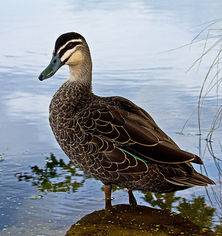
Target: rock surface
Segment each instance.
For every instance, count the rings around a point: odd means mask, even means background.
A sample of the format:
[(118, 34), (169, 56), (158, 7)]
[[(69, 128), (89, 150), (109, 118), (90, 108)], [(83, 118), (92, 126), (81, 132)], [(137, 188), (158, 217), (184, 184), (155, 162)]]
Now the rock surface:
[(139, 206), (132, 208), (128, 205), (116, 205), (110, 210), (101, 210), (93, 212), (85, 216), (76, 223), (67, 231), (66, 236), (89, 236), (93, 235), (98, 236), (148, 236), (159, 235), (157, 236), (174, 235), (185, 235), (189, 236), (196, 235), (215, 235), (212, 231), (205, 230), (205, 231), (179, 215), (173, 214), (167, 211), (152, 208), (144, 206)]

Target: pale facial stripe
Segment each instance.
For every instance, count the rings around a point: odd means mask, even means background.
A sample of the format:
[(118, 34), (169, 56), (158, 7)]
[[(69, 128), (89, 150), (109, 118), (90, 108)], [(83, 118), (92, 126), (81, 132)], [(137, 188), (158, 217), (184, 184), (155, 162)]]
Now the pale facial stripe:
[(81, 44), (82, 40), (80, 39), (73, 39), (71, 40), (70, 40), (67, 42), (57, 50), (57, 54), (59, 54), (61, 50), (65, 48), (66, 46), (67, 45), (71, 42), (80, 42)]
[(73, 48), (68, 50), (62, 55), (61, 60), (63, 62), (65, 62), (66, 58), (67, 60), (75, 50), (75, 48)]

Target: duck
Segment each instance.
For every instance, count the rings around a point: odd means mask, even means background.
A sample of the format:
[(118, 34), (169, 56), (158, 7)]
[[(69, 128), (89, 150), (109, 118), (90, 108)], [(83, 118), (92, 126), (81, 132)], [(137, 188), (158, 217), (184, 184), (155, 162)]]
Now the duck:
[(74, 32), (70, 32), (60, 35), (56, 40), (51, 61), (39, 76), (40, 82), (51, 77), (64, 65), (68, 65), (70, 74), (68, 79), (62, 85), (54, 95), (49, 106), (49, 123), (56, 139), (61, 148), (74, 164), (83, 170), (87, 174), (101, 181), (104, 185), (105, 201), (105, 208), (111, 208), (112, 192), (112, 186), (117, 186), (127, 189), (130, 206), (137, 206), (137, 201), (133, 194), (133, 190), (150, 191), (156, 193), (162, 193), (173, 192), (196, 186), (205, 186), (215, 184), (214, 181), (195, 170), (192, 163), (202, 165), (203, 163), (200, 157), (195, 154), (183, 150), (165, 133), (159, 127), (154, 120), (145, 110), (126, 98), (119, 96), (102, 97), (93, 93), (92, 88), (92, 61), (89, 47), (85, 39), (81, 34)]

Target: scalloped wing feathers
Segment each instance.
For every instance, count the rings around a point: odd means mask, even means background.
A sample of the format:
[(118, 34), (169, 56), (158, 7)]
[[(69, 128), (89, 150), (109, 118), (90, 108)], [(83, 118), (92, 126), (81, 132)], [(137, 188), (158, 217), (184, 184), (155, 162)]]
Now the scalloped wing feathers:
[[(202, 164), (201, 159), (195, 155), (182, 150), (158, 127), (154, 121), (145, 111), (126, 99), (118, 97), (110, 97), (109, 101), (97, 103), (95, 107), (93, 105), (90, 107), (90, 111), (84, 111), (84, 114), (80, 113), (78, 117), (82, 117), (86, 120), (84, 129), (86, 133), (90, 133), (93, 137), (92, 142), (98, 147), (100, 151), (106, 151), (110, 152), (115, 150), (117, 148), (126, 155), (130, 153), (136, 157), (140, 158), (141, 160), (149, 163), (176, 164), (191, 162)], [(117, 157), (120, 154), (119, 151)]]

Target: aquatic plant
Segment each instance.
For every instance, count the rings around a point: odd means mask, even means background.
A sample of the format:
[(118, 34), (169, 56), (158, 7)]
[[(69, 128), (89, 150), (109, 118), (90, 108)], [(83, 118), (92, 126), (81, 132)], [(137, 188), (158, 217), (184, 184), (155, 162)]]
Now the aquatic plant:
[[(219, 214), (222, 214), (222, 184), (221, 180), (222, 176), (222, 160), (221, 155), (222, 153), (220, 137), (221, 138), (222, 104), (221, 88), (222, 76), (221, 74), (222, 70), (221, 64), (222, 42), (222, 36), (221, 19), (213, 21), (206, 25), (204, 29), (197, 35), (194, 41), (198, 39), (203, 34), (205, 34), (203, 42), (204, 42), (203, 50), (201, 56), (194, 62), (193, 67), (198, 61), (199, 65), (206, 57), (207, 61), (210, 58), (211, 63), (203, 81), (198, 100), (198, 115), (199, 141), (199, 153), (203, 158), (208, 155), (212, 157), (214, 163), (217, 170), (217, 187), (210, 187), (210, 191), (206, 189), (209, 199), (212, 205), (216, 203), (220, 210)], [(202, 137), (204, 133), (202, 124), (204, 119), (203, 112), (204, 105), (208, 98), (212, 95), (216, 97), (215, 109), (212, 109), (212, 103), (211, 105), (212, 117), (212, 121), (206, 134), (205, 138)], [(202, 171), (207, 174), (207, 170), (205, 166)]]
[[(199, 57), (193, 62), (188, 71), (196, 67), (199, 70), (204, 60), (208, 66), (205, 76), (203, 79), (198, 98), (197, 107), (197, 115), (199, 143), (199, 155), (203, 160), (210, 157), (213, 161), (214, 165), (216, 169), (214, 178), (216, 178), (216, 186), (211, 186), (205, 190), (213, 207), (216, 203), (220, 211), (218, 216), (222, 216), (222, 146), (221, 142), (222, 120), (222, 95), (221, 91), (222, 87), (222, 68), (221, 64), (222, 52), (222, 19), (217, 19), (207, 22), (199, 26), (201, 28), (200, 32), (196, 35), (190, 43), (183, 46), (197, 46), (202, 49)], [(184, 130), (188, 123), (191, 117), (188, 117), (180, 133), (184, 133)], [(201, 169), (204, 174), (209, 175), (205, 165)], [(206, 124), (205, 114), (209, 118), (212, 120)]]

